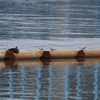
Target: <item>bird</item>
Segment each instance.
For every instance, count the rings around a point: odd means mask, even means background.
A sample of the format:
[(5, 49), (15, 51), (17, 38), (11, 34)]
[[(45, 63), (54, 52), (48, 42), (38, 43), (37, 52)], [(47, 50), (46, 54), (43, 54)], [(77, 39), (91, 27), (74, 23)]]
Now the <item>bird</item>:
[(15, 54), (19, 53), (19, 50), (17, 46), (15, 48), (11, 48), (7, 50), (15, 53), (17, 53)]
[(40, 48), (41, 51), (43, 51), (43, 48)]
[(56, 50), (57, 49), (53, 49), (50, 47), (51, 52), (52, 51)]
[[(86, 45), (85, 47), (81, 48), (81, 50), (85, 50), (86, 49)], [(80, 48), (80, 47), (79, 46), (79, 48)]]

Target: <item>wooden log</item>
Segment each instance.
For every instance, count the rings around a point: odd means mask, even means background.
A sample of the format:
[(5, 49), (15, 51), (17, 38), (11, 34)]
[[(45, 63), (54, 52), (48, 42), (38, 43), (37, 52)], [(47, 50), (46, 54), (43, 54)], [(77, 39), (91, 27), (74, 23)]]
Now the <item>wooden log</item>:
[(20, 52), (17, 54), (13, 52), (9, 51), (6, 51), (0, 52), (0, 59), (3, 59), (1, 60), (6, 59), (42, 59), (47, 58), (45, 59), (59, 58), (57, 59), (62, 58), (88, 58), (88, 57), (92, 58), (96, 57), (100, 57), (100, 50), (72, 50), (60, 51), (54, 50), (56, 51), (40, 51), (26, 52)]

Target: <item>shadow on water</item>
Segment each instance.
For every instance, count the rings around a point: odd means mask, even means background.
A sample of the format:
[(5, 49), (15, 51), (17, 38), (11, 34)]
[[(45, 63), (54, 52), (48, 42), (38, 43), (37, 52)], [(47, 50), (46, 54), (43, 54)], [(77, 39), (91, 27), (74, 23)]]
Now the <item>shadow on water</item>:
[(68, 100), (72, 99), (79, 100), (87, 100), (95, 98), (93, 99), (97, 100), (99, 97), (99, 79), (100, 63), (100, 59), (98, 58), (93, 59), (89, 58), (90, 59), (77, 59), (55, 59), (29, 60), (17, 60), (1, 61), (0, 64), (0, 89), (0, 98), (5, 99), (16, 100), (27, 100), (25, 99), (32, 100), (30, 99), (39, 100), (51, 100), (49, 99), (58, 100)]

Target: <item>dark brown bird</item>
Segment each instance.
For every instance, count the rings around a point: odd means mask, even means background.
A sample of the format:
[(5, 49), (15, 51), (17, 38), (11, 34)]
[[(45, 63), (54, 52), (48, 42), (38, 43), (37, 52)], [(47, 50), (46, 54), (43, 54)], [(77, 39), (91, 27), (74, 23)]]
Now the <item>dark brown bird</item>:
[(15, 48), (11, 48), (7, 50), (10, 51), (11, 51), (15, 53), (19, 53), (19, 50), (17, 46)]

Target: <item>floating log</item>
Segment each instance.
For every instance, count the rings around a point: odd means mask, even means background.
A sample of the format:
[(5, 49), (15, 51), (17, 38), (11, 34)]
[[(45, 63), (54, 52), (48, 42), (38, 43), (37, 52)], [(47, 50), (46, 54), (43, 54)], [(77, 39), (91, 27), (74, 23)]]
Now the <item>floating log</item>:
[(60, 58), (86, 58), (90, 57), (91, 58), (96, 57), (100, 57), (100, 50), (72, 50), (60, 51), (54, 50), (56, 51), (40, 51), (26, 52), (20, 52), (17, 54), (11, 51), (6, 51), (0, 52), (0, 59), (4, 60), (7, 59), (15, 59), (13, 60), (22, 59), (43, 59), (47, 58), (45, 59)]

